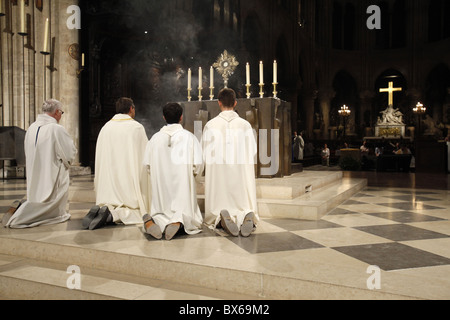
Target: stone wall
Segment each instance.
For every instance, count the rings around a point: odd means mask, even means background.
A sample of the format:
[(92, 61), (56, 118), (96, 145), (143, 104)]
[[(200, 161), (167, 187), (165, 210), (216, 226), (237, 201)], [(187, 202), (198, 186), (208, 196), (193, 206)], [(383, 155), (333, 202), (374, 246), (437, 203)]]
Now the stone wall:
[[(78, 0), (43, 1), (43, 7), (39, 7), (37, 1), (24, 1), (25, 15), (21, 14), (21, 4), (23, 0), (18, 0), (16, 5), (11, 1), (1, 0), (5, 15), (0, 17), (0, 65), (1, 73), (0, 82), (1, 126), (16, 127), (27, 130), (34, 121), (39, 113), (44, 100), (52, 98), (59, 100), (64, 104), (64, 115), (60, 124), (66, 128), (79, 148), (79, 80), (77, 73), (80, 63), (76, 50), (68, 50), (75, 48), (79, 41), (79, 29), (69, 29), (66, 23), (73, 13), (67, 13), (69, 5), (78, 5)], [(44, 45), (45, 23), (49, 19), (49, 40), (50, 55), (41, 54)], [(22, 16), (25, 16), (25, 35), (21, 34)]]

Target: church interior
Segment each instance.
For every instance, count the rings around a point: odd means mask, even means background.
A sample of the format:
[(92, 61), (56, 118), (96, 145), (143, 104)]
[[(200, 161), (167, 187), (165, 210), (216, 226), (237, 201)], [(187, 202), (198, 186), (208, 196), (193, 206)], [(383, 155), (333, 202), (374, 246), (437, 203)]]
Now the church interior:
[[(7, 210), (12, 201), (26, 197), (26, 175), (23, 142), (25, 132), (35, 120), (45, 99), (54, 98), (63, 102), (65, 114), (61, 122), (73, 138), (79, 152), (72, 172), (69, 209), (72, 218), (68, 223), (25, 230), (0, 229), (0, 299), (253, 300), (346, 300), (446, 300), (450, 298), (450, 155), (450, 1), (440, 0), (133, 0), (0, 0), (0, 117), (0, 215)], [(149, 138), (163, 127), (162, 106), (167, 102), (180, 102), (185, 110), (185, 128), (194, 131), (194, 121), (206, 121), (217, 114), (216, 97), (226, 78), (212, 67), (227, 51), (238, 63), (225, 82), (238, 93), (238, 113), (258, 129), (279, 130), (279, 169), (271, 174), (258, 165), (257, 196), (262, 221), (254, 235), (248, 239), (234, 238), (206, 229), (197, 236), (182, 235), (169, 242), (151, 240), (136, 226), (116, 226), (90, 232), (80, 229), (81, 219), (95, 202), (94, 178), (96, 141), (102, 126), (114, 116), (116, 99), (129, 96), (136, 104), (136, 120), (143, 124)], [(72, 291), (67, 283), (69, 266), (79, 266), (83, 276), (82, 287)], [(305, 144), (303, 160), (292, 155), (294, 132), (302, 133)], [(322, 148), (326, 143), (331, 151), (329, 166), (322, 162)], [(397, 144), (408, 147), (411, 155), (393, 155)], [(199, 184), (199, 203), (204, 206), (204, 191)], [(363, 155), (360, 148), (365, 140), (369, 151)]]

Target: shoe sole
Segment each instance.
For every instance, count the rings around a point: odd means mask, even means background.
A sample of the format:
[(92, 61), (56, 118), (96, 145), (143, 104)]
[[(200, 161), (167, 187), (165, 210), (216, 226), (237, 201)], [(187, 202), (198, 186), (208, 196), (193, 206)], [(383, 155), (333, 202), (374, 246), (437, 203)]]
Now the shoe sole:
[(179, 225), (171, 224), (166, 227), (165, 236), (166, 240), (170, 241), (176, 234), (180, 229), (181, 226)]
[(253, 233), (254, 229), (254, 215), (252, 212), (251, 216), (249, 213), (245, 218), (243, 224), (242, 224), (240, 232), (243, 237), (248, 237)]
[(91, 208), (88, 214), (84, 217), (82, 221), (82, 225), (83, 229), (89, 229), (90, 225), (99, 212), (100, 211), (100, 207), (99, 206), (95, 206)]
[(221, 218), (221, 224), (224, 230), (231, 235), (235, 237), (238, 237), (239, 235), (239, 229), (236, 224), (232, 221), (228, 211), (223, 210), (220, 214)]
[[(162, 233), (160, 228), (159, 227), (153, 220), (149, 214), (147, 214), (143, 216), (144, 226), (143, 224), (143, 229), (144, 233), (149, 235), (158, 240), (161, 240), (162, 238)], [(153, 225), (149, 228), (147, 230), (146, 225), (146, 224), (151, 221), (153, 221)]]
[(146, 229), (145, 225), (144, 224), (144, 229), (145, 233), (149, 235), (158, 240), (161, 240), (162, 238), (162, 233), (159, 227), (155, 224), (150, 227), (151, 228)]
[(89, 226), (89, 230), (94, 230), (98, 229), (102, 227), (106, 224), (107, 219), (110, 213), (109, 208), (105, 206), (99, 210), (98, 214), (92, 221)]

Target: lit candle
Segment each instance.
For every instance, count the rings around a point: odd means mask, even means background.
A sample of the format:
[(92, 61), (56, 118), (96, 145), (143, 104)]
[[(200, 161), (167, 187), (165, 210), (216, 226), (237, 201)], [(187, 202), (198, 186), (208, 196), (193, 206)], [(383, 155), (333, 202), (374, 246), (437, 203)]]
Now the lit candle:
[(214, 69), (211, 65), (210, 72), (210, 86), (211, 88), (214, 87)]
[(260, 84), (264, 84), (264, 76), (263, 72), (264, 74), (263, 67), (263, 63), (261, 60), (260, 65)]
[(191, 90), (192, 88), (192, 72), (190, 68), (188, 70), (188, 90)]
[(202, 69), (203, 68), (199, 67), (199, 88), (202, 88), (203, 84), (202, 77), (203, 77), (202, 73)]
[(247, 63), (246, 68), (246, 84), (249, 85), (250, 85), (250, 67), (249, 63)]
[(43, 52), (49, 52), (48, 47), (49, 28), (49, 19), (47, 18), (46, 20), (45, 27), (43, 47)]
[(275, 84), (279, 83), (277, 81), (277, 62), (275, 59), (273, 69), (274, 69), (273, 72), (274, 82)]
[(25, 17), (25, 0), (21, 0), (20, 4), (21, 18), (21, 25), (20, 32), (21, 34), (25, 34), (26, 33), (25, 30), (26, 29), (25, 24), (26, 26)]
[(82, 57), (82, 67), (86, 66), (85, 65), (85, 55), (83, 52)]

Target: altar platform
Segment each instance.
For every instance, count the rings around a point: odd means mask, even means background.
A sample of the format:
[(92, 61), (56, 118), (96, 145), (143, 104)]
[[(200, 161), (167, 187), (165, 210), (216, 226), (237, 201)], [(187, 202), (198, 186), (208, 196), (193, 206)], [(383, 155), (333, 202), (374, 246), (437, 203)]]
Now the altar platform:
[[(70, 221), (62, 224), (23, 230), (0, 229), (0, 299), (45, 299), (208, 300), (374, 299), (450, 299), (450, 280), (447, 275), (450, 271), (450, 190), (419, 190), (369, 187), (365, 179), (348, 178), (339, 171), (306, 171), (302, 174), (282, 179), (258, 180), (258, 195), (262, 219), (255, 233), (249, 238), (236, 238), (207, 229), (195, 236), (179, 235), (171, 241), (155, 240), (142, 233), (141, 226), (113, 226), (93, 231), (81, 230), (81, 220), (93, 204), (93, 176), (73, 177), (71, 184)], [(5, 212), (12, 201), (23, 198), (26, 193), (25, 180), (0, 181), (0, 212)], [(322, 213), (315, 213), (307, 220), (296, 214), (302, 210), (297, 208), (293, 213), (284, 207), (299, 205), (309, 199), (321, 204), (328, 196), (334, 203)], [(66, 286), (70, 276), (67, 271), (70, 266), (79, 266), (81, 274), (80, 289), (71, 290)], [(381, 269), (379, 289), (370, 289), (367, 284), (372, 275), (367, 268), (375, 265)], [(352, 184), (358, 185), (338, 200), (333, 190)]]

